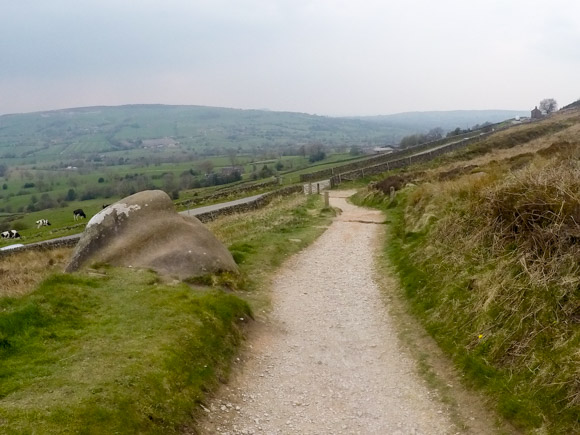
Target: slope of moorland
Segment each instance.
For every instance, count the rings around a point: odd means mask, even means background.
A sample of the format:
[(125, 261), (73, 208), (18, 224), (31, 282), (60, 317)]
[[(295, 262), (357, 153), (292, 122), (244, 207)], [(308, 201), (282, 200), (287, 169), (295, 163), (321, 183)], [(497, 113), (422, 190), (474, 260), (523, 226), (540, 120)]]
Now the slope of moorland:
[(391, 175), (378, 183), (379, 188), (360, 191), (357, 201), (386, 210), (389, 221), (388, 256), (398, 272), (409, 307), (462, 371), (468, 383), (486, 392), (501, 414), (528, 433), (578, 434), (580, 426), (580, 111), (567, 111), (533, 124), (522, 125), (491, 136), (480, 143), (431, 163), (397, 174), (397, 178), (413, 182), (392, 198), (386, 193), (395, 178)]

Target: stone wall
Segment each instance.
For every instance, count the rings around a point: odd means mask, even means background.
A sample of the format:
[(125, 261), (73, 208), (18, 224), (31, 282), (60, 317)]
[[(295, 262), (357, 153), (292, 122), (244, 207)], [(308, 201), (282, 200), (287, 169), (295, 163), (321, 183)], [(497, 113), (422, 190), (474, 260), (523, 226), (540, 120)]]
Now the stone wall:
[(323, 190), (329, 189), (331, 188), (331, 184), (329, 179), (327, 180), (319, 180), (321, 181), (307, 183), (303, 185), (303, 193), (306, 194), (319, 194)]
[[(303, 192), (303, 185), (293, 185), (270, 192), (264, 194), (260, 197), (252, 201), (245, 203), (222, 208), (218, 210), (201, 214), (195, 216), (202, 222), (209, 222), (223, 216), (236, 214), (258, 209), (267, 205), (273, 199), (278, 196), (288, 195), (294, 193), (299, 193)], [(62, 247), (74, 247), (82, 235), (79, 234), (62, 239), (49, 240), (25, 245), (17, 248), (0, 251), (0, 259), (15, 253), (31, 250), (36, 250), (40, 251)]]
[[(499, 123), (488, 126), (483, 130), (472, 131), (468, 133), (425, 143), (387, 154), (383, 154), (356, 162), (336, 167), (310, 173), (300, 175), (300, 181), (305, 182), (326, 179), (360, 169), (364, 169), (374, 167), (384, 163), (397, 161), (409, 156), (419, 154), (434, 148), (437, 148), (446, 143), (450, 144), (445, 150), (455, 149), (472, 143), (495, 132), (505, 129), (506, 127), (499, 129)], [(454, 141), (449, 143), (452, 138)], [(486, 131), (490, 129), (491, 127), (492, 131)]]
[(449, 145), (440, 147), (435, 149), (395, 160), (342, 173), (331, 177), (331, 184), (333, 187), (339, 184), (343, 181), (352, 181), (367, 176), (376, 175), (391, 170), (405, 167), (414, 164), (429, 161), (441, 155), (462, 147), (478, 142), (489, 136), (492, 132), (488, 133), (483, 133), (476, 137), (473, 137), (451, 143)]
[(208, 222), (216, 219), (222, 216), (231, 215), (238, 213), (241, 213), (261, 208), (265, 206), (273, 199), (278, 196), (288, 195), (293, 193), (302, 192), (304, 187), (301, 185), (294, 185), (263, 194), (262, 196), (252, 201), (227, 207), (222, 208), (218, 210), (204, 213), (203, 214), (195, 215), (201, 222)]
[(79, 235), (71, 236), (64, 239), (60, 239), (50, 240), (28, 244), (18, 248), (3, 250), (0, 251), (0, 259), (11, 255), (19, 252), (28, 251), (44, 251), (64, 247), (74, 247), (78, 242), (80, 238), (80, 233)]
[(211, 194), (175, 202), (177, 206), (189, 207), (210, 201), (231, 196), (236, 196), (240, 194), (275, 186), (280, 184), (279, 179), (273, 180), (257, 184), (227, 188), (216, 191)]

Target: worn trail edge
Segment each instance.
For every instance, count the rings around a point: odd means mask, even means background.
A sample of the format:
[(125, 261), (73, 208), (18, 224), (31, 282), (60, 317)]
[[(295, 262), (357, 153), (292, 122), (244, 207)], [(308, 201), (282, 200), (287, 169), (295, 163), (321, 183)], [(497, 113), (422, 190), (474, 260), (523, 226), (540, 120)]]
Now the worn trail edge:
[(414, 362), (402, 350), (379, 289), (373, 280), (373, 265), (382, 226), (371, 224), (382, 222), (385, 217), (379, 212), (360, 208), (347, 203), (347, 192), (331, 192), (331, 204), (343, 211), (324, 234), (311, 246), (290, 259), (276, 276), (272, 290), (273, 308), (269, 318), (260, 326), (231, 381), (207, 408), (198, 430), (205, 434), (444, 434), (457, 432), (440, 403), (432, 397), (425, 384), (415, 372)]

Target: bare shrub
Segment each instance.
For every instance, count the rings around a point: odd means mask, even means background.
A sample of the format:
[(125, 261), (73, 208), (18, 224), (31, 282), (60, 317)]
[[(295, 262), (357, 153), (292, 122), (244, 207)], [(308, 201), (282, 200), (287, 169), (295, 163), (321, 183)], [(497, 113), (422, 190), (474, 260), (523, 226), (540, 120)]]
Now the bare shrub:
[(374, 188), (388, 195), (391, 190), (391, 186), (396, 191), (400, 190), (408, 181), (408, 177), (401, 175), (391, 175), (384, 179), (377, 182), (374, 186)]
[(580, 166), (577, 161), (567, 160), (567, 161), (549, 166), (540, 171), (532, 169), (522, 171), (512, 175), (506, 182), (494, 188), (487, 189), (482, 195), (481, 212), (486, 215), (493, 235), (503, 241), (503, 245), (513, 242), (531, 258), (547, 260), (555, 256), (573, 251), (577, 253), (577, 242), (580, 235)]

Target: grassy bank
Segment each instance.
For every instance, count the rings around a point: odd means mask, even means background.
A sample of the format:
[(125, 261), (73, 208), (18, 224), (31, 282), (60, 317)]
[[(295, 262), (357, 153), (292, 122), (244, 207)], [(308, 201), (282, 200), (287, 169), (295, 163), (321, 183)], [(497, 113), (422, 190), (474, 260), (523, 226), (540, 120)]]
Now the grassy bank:
[[(212, 229), (231, 249), (243, 272), (237, 277), (219, 276), (207, 277), (194, 283), (167, 283), (149, 271), (100, 267), (94, 272), (69, 275), (51, 272), (36, 288), (28, 282), (15, 281), (2, 291), (0, 299), (0, 432), (5, 433), (56, 433), (176, 433), (184, 425), (191, 426), (193, 412), (209, 391), (227, 377), (232, 358), (243, 338), (244, 325), (250, 320), (252, 312), (267, 306), (268, 296), (264, 284), (285, 258), (308, 244), (322, 232), (330, 211), (322, 209), (320, 198), (297, 195), (275, 201), (264, 209), (239, 217), (233, 217), (212, 223)], [(27, 274), (26, 263), (34, 263), (28, 258), (20, 261), (21, 273)], [(16, 262), (16, 255), (3, 260), (2, 268), (8, 270), (8, 262)]]
[(390, 221), (387, 254), (397, 270), (412, 311), (463, 372), (468, 383), (486, 392), (495, 402), (499, 413), (526, 432), (562, 434), (577, 433), (580, 426), (580, 265), (579, 231), (580, 211), (580, 169), (578, 143), (555, 143), (550, 151), (528, 156), (519, 169), (511, 168), (513, 161), (494, 162), (478, 168), (476, 173), (460, 174), (444, 182), (434, 176), (400, 192), (394, 200), (376, 191), (361, 192), (358, 202), (384, 209)]

